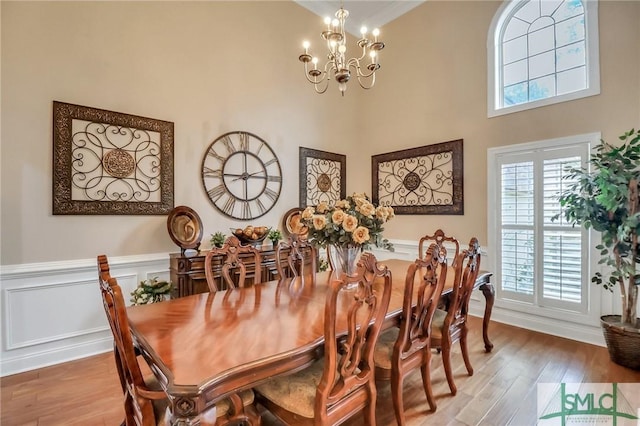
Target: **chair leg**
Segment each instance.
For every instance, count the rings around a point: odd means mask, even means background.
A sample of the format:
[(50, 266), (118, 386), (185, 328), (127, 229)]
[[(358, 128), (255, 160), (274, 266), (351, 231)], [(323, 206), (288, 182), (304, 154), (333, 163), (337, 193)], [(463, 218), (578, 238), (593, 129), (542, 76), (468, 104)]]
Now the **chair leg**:
[(465, 324), (461, 332), (461, 336), (460, 340), (461, 350), (463, 357), (465, 365), (469, 375), (472, 376), (474, 371), (469, 358), (467, 343), (467, 334), (468, 330)]
[(405, 424), (404, 408), (403, 399), (403, 379), (402, 375), (397, 372), (392, 371), (391, 380), (391, 389), (392, 399), (396, 421), (399, 426), (404, 426)]
[(431, 385), (430, 370), (431, 359), (430, 354), (430, 350), (427, 353), (427, 358), (425, 362), (421, 367), (421, 371), (423, 386), (431, 411), (435, 412), (437, 408), (433, 394)]
[(368, 405), (364, 409), (364, 413), (365, 425), (372, 426), (376, 426), (376, 416), (375, 409), (376, 411), (377, 391), (375, 386), (375, 382), (371, 382), (369, 386), (370, 399)]
[(445, 373), (450, 390), (452, 395), (456, 395), (457, 391), (456, 386), (454, 382), (451, 363), (451, 344), (447, 342), (447, 343), (443, 344), (442, 351), (442, 356)]

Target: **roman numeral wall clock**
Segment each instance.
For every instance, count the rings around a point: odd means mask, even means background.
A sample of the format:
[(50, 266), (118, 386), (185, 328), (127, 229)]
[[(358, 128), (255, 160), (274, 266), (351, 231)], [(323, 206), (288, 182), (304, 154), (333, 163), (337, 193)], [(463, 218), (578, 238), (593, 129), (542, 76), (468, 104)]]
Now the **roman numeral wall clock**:
[(203, 186), (210, 201), (220, 212), (229, 217), (242, 220), (251, 220), (262, 216), (272, 209), (280, 195), (282, 184), (282, 173), (278, 158), (267, 142), (255, 135), (247, 132), (233, 131), (222, 135), (212, 142), (206, 151), (202, 163), (202, 178)]

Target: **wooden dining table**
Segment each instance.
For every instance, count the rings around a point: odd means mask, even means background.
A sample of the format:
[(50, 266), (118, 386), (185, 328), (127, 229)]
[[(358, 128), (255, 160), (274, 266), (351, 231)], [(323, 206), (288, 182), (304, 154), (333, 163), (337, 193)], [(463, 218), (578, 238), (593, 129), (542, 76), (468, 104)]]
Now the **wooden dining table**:
[[(213, 407), (216, 402), (242, 390), (250, 388), (274, 376), (288, 374), (306, 367), (322, 355), (324, 340), (324, 309), (328, 284), (335, 276), (330, 270), (313, 275), (268, 282), (244, 288), (211, 293), (202, 293), (152, 304), (127, 307), (127, 313), (135, 343), (171, 401), (171, 425), (196, 425), (198, 414)], [(411, 261), (393, 259), (382, 261), (392, 272), (392, 293), (384, 327), (390, 327), (397, 323), (402, 310), (405, 275)], [(480, 271), (474, 288), (480, 289), (486, 297), (485, 315), (483, 327), (485, 350), (490, 351), (493, 346), (488, 338), (487, 329), (493, 303), (493, 287), (489, 280), (491, 272)], [(442, 297), (450, 293), (454, 275), (451, 267)], [(349, 301), (353, 296), (352, 291), (342, 291), (339, 300)]]

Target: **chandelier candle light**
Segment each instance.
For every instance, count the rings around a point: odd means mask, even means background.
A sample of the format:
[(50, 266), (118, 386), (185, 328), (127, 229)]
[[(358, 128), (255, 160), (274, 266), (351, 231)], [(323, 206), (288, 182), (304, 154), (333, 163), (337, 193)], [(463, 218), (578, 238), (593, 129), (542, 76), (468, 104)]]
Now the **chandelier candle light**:
[[(375, 85), (375, 73), (380, 67), (378, 60), (378, 52), (384, 48), (384, 43), (378, 40), (379, 32), (377, 28), (372, 31), (373, 40), (367, 38), (367, 27), (361, 27), (361, 37), (356, 44), (362, 49), (361, 57), (346, 59), (346, 53), (347, 49), (346, 44), (345, 21), (349, 15), (348, 11), (341, 7), (335, 14), (334, 20), (326, 16), (324, 21), (327, 26), (325, 30), (321, 33), (321, 37), (326, 41), (329, 52), (327, 56), (328, 60), (324, 67), (318, 69), (318, 58), (312, 56), (309, 52), (310, 44), (307, 40), (303, 42), (304, 52), (298, 59), (304, 63), (306, 77), (309, 82), (313, 84), (316, 92), (321, 94), (326, 91), (332, 75), (338, 83), (339, 89), (343, 97), (347, 87), (347, 83), (351, 78), (353, 71), (361, 87), (368, 90)], [(366, 65), (360, 63), (369, 55), (370, 63)], [(308, 69), (311, 62), (312, 69)]]

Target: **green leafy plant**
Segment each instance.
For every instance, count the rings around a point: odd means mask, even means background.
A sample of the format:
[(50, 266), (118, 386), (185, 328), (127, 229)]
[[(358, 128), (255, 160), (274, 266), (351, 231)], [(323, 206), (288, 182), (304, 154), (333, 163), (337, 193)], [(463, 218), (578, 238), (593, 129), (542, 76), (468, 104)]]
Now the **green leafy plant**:
[(173, 286), (170, 282), (157, 280), (159, 279), (155, 276), (154, 278), (146, 280), (140, 282), (136, 289), (131, 292), (131, 297), (130, 301), (135, 305), (139, 305), (158, 302), (165, 300), (167, 295), (171, 293)]
[(211, 237), (210, 242), (212, 246), (219, 248), (223, 246), (226, 236), (224, 233), (220, 232), (216, 232), (212, 234), (211, 233)]
[(282, 238), (283, 237), (281, 232), (277, 229), (273, 229), (269, 231), (268, 235), (269, 241), (270, 239), (275, 247)]
[(611, 291), (616, 285), (620, 288), (622, 303), (622, 323), (638, 328), (637, 317), (638, 290), (640, 283), (640, 273), (637, 268), (640, 263), (640, 245), (637, 240), (640, 229), (640, 201), (638, 195), (640, 187), (640, 130), (632, 129), (619, 137), (623, 144), (617, 147), (602, 141), (590, 158), (589, 163), (591, 170), (584, 168), (570, 168), (566, 177), (571, 183), (559, 198), (562, 214), (570, 224), (576, 224), (599, 231), (603, 242), (596, 246), (601, 256), (599, 263), (607, 266), (610, 272), (603, 274), (597, 271), (591, 281)]

